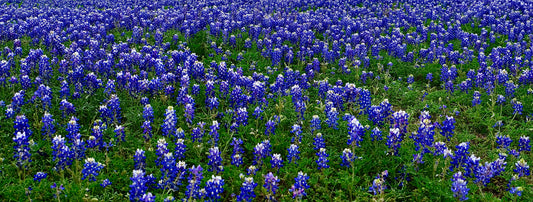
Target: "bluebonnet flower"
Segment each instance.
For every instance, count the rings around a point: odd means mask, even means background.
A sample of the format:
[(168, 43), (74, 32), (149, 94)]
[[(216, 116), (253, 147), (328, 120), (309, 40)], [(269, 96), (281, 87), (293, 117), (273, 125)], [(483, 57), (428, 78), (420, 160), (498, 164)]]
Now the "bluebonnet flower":
[(267, 189), (268, 194), (267, 195), (268, 200), (273, 201), (275, 201), (275, 197), (274, 196), (279, 187), (278, 186), (279, 181), (280, 181), (277, 176), (274, 176), (272, 172), (269, 172), (268, 174), (264, 176), (265, 181), (263, 187)]
[(256, 196), (254, 190), (257, 185), (257, 183), (255, 183), (253, 177), (246, 177), (243, 182), (241, 188), (240, 187), (241, 192), (237, 197), (237, 201), (247, 201), (249, 202), (253, 200)]
[(253, 114), (251, 115), (255, 116), (256, 119), (260, 119), (261, 121), (263, 119), (263, 115), (261, 114), (265, 111), (260, 107), (262, 106), (257, 106), (254, 110)]
[(507, 148), (511, 145), (512, 139), (507, 135), (508, 136), (499, 135), (499, 133), (496, 137), (496, 141), (498, 145), (498, 148), (502, 148), (509, 149)]
[(481, 98), (480, 100), (481, 93), (479, 91), (475, 91), (473, 95), (472, 106), (475, 106), (481, 104)]
[(238, 108), (236, 111), (236, 115), (235, 120), (236, 118), (236, 123), (241, 126), (246, 126), (248, 122), (248, 113), (246, 108), (245, 107), (243, 108)]
[(265, 125), (266, 129), (265, 130), (265, 135), (269, 136), (270, 135), (275, 135), (275, 129), (276, 125), (277, 125), (275, 121), (271, 120), (267, 121)]
[(408, 120), (409, 116), (405, 111), (401, 110), (397, 112), (394, 112), (392, 115), (391, 124), (391, 128), (398, 128), (402, 138), (400, 139), (403, 140), (403, 135), (407, 133), (407, 127), (409, 123)]
[(220, 151), (218, 147), (214, 147), (209, 149), (209, 153), (208, 157), (209, 161), (208, 164), (209, 165), (212, 167), (208, 169), (208, 171), (212, 171), (216, 174), (217, 174), (225, 169), (223, 169), (221, 154)]
[(513, 171), (518, 174), (518, 178), (519, 177), (529, 176), (530, 174), (529, 166), (526, 161), (522, 158), (517, 162), (515, 164), (515, 169)]
[(474, 172), (476, 180), (473, 182), (478, 183), (480, 182), (485, 186), (489, 183), (492, 178), (499, 175), (504, 171), (505, 171), (506, 161), (505, 163), (506, 154), (502, 155), (498, 159), (494, 161), (489, 163), (487, 162), (486, 161), (484, 165), (481, 164), (476, 168)]
[(27, 166), (28, 163), (31, 162), (31, 155), (29, 145), (29, 139), (28, 141), (29, 136), (23, 131), (21, 132), (17, 132), (13, 138), (13, 140), (16, 144), (14, 147), (14, 158), (17, 160), (16, 165), (20, 168)]
[(362, 142), (365, 131), (365, 128), (355, 117), (348, 122), (348, 138), (349, 138), (347, 142), (348, 145), (360, 147), (360, 142)]
[(513, 110), (514, 108), (513, 115), (521, 115), (523, 110), (523, 106), (521, 102), (519, 101), (515, 101), (513, 105)]
[(387, 138), (388, 138), (386, 144), (392, 151), (393, 156), (394, 155), (398, 155), (398, 151), (401, 145), (401, 142), (403, 138), (399, 128), (390, 128), (389, 134)]
[(186, 121), (190, 124), (192, 124), (193, 120), (194, 120), (195, 108), (193, 104), (188, 103), (188, 104), (185, 105), (185, 115), (184, 115), (186, 119)]
[(497, 104), (501, 105), (505, 104), (506, 100), (506, 97), (502, 95), (498, 94), (500, 95), (497, 95), (497, 102), (496, 100)]
[(68, 141), (71, 142), (74, 140), (74, 136), (75, 136), (79, 133), (80, 127), (78, 123), (77, 124), (78, 119), (75, 117), (73, 115), (67, 124), (67, 125), (66, 129), (68, 133), (66, 137), (67, 137)]
[(454, 194), (454, 197), (458, 198), (459, 200), (464, 201), (468, 199), (468, 197), (467, 196), (470, 189), (467, 187), (467, 183), (466, 179), (462, 174), (460, 171), (453, 175), (453, 178), (451, 179), (452, 183), (452, 185), (451, 189)]
[(134, 166), (135, 170), (144, 170), (146, 166), (146, 164), (145, 159), (146, 161), (145, 151), (141, 149), (137, 149), (133, 158), (134, 158)]
[(63, 137), (59, 136), (55, 136), (52, 141), (52, 146), (53, 152), (52, 157), (53, 155), (53, 161), (57, 161), (56, 165), (54, 169), (61, 170), (62, 170), (68, 166), (70, 166), (73, 160), (73, 155), (71, 151), (68, 146), (65, 145), (66, 143)]
[(221, 195), (223, 191), (224, 181), (221, 177), (222, 176), (215, 176), (213, 175), (211, 179), (206, 182), (205, 191), (205, 198), (209, 201), (216, 201), (220, 199), (221, 198), (220, 193)]
[(114, 94), (113, 94), (107, 103), (107, 107), (108, 106), (110, 111), (111, 111), (112, 116), (110, 118), (110, 123), (111, 123), (115, 122), (120, 123), (121, 119), (121, 112), (120, 101), (118, 97)]
[(340, 157), (342, 158), (341, 166), (351, 167), (352, 162), (357, 158), (349, 148), (345, 148), (343, 151), (343, 152)]
[(219, 136), (218, 131), (219, 127), (219, 123), (215, 120), (216, 121), (213, 121), (211, 126), (210, 127), (210, 131), (209, 135), (211, 136), (213, 140), (213, 144), (216, 145), (218, 145)]
[(277, 65), (281, 62), (282, 54), (281, 50), (279, 48), (275, 48), (273, 52), (272, 53), (272, 66), (276, 66)]
[(145, 174), (143, 170), (133, 170), (133, 176), (129, 179), (131, 179), (132, 183), (130, 186), (130, 192), (129, 190), (130, 197), (130, 201), (137, 201), (141, 199), (141, 198), (146, 192), (148, 188), (147, 179), (149, 177), (145, 177)]
[(116, 137), (118, 141), (122, 140), (121, 141), (125, 142), (125, 131), (123, 126), (119, 125), (120, 126), (116, 126), (114, 130), (115, 134), (115, 139)]
[(311, 124), (311, 132), (314, 133), (314, 131), (321, 129), (321, 121), (318, 115), (313, 115), (313, 116), (310, 122)]
[(96, 177), (98, 176), (101, 169), (104, 168), (105, 165), (95, 161), (94, 158), (87, 158), (85, 161), (84, 168), (82, 171), (83, 177), (82, 175), (82, 180), (84, 180), (88, 177), (89, 177), (89, 181), (96, 181)]
[(337, 129), (338, 121), (338, 114), (337, 109), (333, 107), (327, 113), (327, 118), (326, 123), (327, 123), (329, 127), (336, 129)]
[(300, 159), (300, 156), (299, 158), (300, 151), (298, 149), (298, 145), (292, 143), (288, 149), (288, 153), (287, 158), (289, 162), (289, 163), (294, 162), (296, 164), (298, 163), (295, 161)]
[(322, 133), (317, 133), (315, 139), (314, 137), (315, 142), (313, 142), (313, 145), (315, 145), (314, 150), (319, 150), (320, 148), (324, 148), (326, 147), (326, 143), (324, 143), (324, 137), (322, 137)]
[(370, 91), (366, 89), (362, 89), (360, 93), (360, 96), (358, 100), (360, 107), (363, 111), (363, 113), (366, 113), (367, 109), (371, 106), (371, 95)]
[(297, 124), (294, 124), (292, 127), (291, 133), (295, 134), (295, 137), (292, 137), (291, 142), (295, 142), (293, 141), (297, 140), (297, 142), (301, 142), (301, 136), (302, 138), (301, 133), (302, 133), (301, 126)]
[(110, 180), (108, 179), (104, 179), (100, 185), (104, 188), (105, 188), (110, 185), (112, 184)]
[(207, 100), (207, 105), (211, 110), (216, 109), (218, 109), (219, 104), (220, 104), (217, 97), (209, 97)]
[(451, 171), (453, 171), (453, 169), (458, 167), (461, 166), (467, 162), (469, 151), (469, 142), (463, 142), (456, 146), (457, 151), (456, 151), (454, 156), (453, 156), (450, 168)]
[(168, 106), (165, 113), (165, 118), (164, 122), (161, 126), (163, 134), (163, 136), (168, 136), (172, 135), (173, 136), (176, 129), (177, 119), (174, 108), (172, 106)]
[(71, 115), (75, 113), (76, 111), (76, 109), (73, 104), (69, 102), (65, 99), (63, 99), (60, 103), (60, 107), (59, 107), (62, 112), (62, 116), (65, 117), (67, 115)]
[(530, 138), (527, 136), (521, 136), (519, 140), (519, 152), (526, 151), (531, 151)]
[(142, 115), (145, 121), (148, 121), (153, 122), (154, 118), (154, 112), (152, 106), (150, 104), (146, 104), (143, 109), (143, 115)]
[(369, 189), (369, 191), (372, 191), (374, 195), (383, 194), (385, 189), (388, 187), (385, 185), (385, 181), (388, 176), (388, 170), (384, 170), (380, 175), (379, 173), (373, 181), (372, 185)]
[(182, 138), (178, 139), (177, 140), (175, 144), (176, 145), (175, 150), (174, 156), (175, 154), (176, 159), (181, 159), (185, 157), (186, 147), (185, 142), (184, 144), (184, 139), (180, 139)]
[(151, 122), (149, 121), (144, 121), (141, 127), (142, 129), (143, 127), (143, 137), (146, 139), (144, 140), (149, 140), (152, 136), (152, 129)]
[(316, 162), (318, 166), (319, 171), (320, 170), (324, 168), (329, 168), (329, 165), (327, 163), (330, 161), (326, 158), (329, 156), (326, 152), (326, 149), (324, 148), (320, 148), (318, 152), (315, 154), (319, 157), (316, 161)]
[(151, 194), (153, 193), (149, 192), (147, 193), (142, 195), (140, 199), (139, 200), (139, 201), (146, 202), (155, 202), (155, 198), (157, 197)]
[(519, 87), (516, 84), (515, 85), (511, 79), (510, 81), (508, 81), (504, 84), (505, 88), (506, 96), (512, 98), (514, 97), (515, 89)]
[(430, 82), (433, 80), (433, 74), (432, 73), (428, 73), (426, 76), (426, 81), (427, 79), (429, 83)]
[(203, 171), (202, 167), (199, 165), (197, 166), (191, 166), (193, 167), (189, 169), (190, 174), (188, 178), (189, 185), (188, 183), (187, 188), (185, 194), (186, 197), (185, 200), (199, 199), (201, 198), (200, 191), (200, 185), (201, 181), (203, 178)]
[(427, 149), (433, 145), (434, 137), (434, 126), (431, 122), (430, 118), (431, 118), (428, 111), (423, 111), (420, 116), (420, 121), (418, 130), (415, 134), (414, 132), (411, 137), (415, 140), (415, 146), (416, 146), (415, 150), (417, 151), (421, 148), (422, 148), (424, 153), (428, 153), (430, 149)]
[(232, 147), (233, 145), (233, 152), (231, 157), (232, 159), (231, 164), (234, 165), (238, 167), (243, 164), (243, 162), (241, 154), (244, 152), (241, 145), (243, 143), (241, 139), (236, 139), (235, 136), (230, 144)]
[(205, 124), (204, 122), (200, 122), (196, 124), (200, 127), (197, 127), (193, 128), (191, 135), (193, 137), (191, 137), (193, 142), (198, 141), (200, 143), (202, 140), (204, 133), (205, 132), (203, 128)]
[(512, 194), (516, 194), (517, 196), (521, 196), (524, 189), (521, 187), (513, 187), (511, 188), (510, 188), (509, 192)]
[(382, 134), (381, 130), (377, 127), (376, 127), (372, 130), (371, 135), (372, 141), (377, 140), (382, 140)]
[(253, 165), (259, 165), (259, 168), (263, 163), (263, 158), (265, 158), (270, 155), (270, 148), (271, 146), (269, 141), (267, 139), (266, 141), (259, 143), (254, 147), (254, 158)]
[(450, 116), (446, 116), (446, 119), (442, 122), (440, 134), (444, 136), (449, 141), (453, 134), (454, 134), (455, 125), (455, 120), (454, 118)]
[(480, 165), (479, 160), (480, 162), (480, 158), (475, 156), (473, 153), (469, 158), (467, 158), (465, 163), (463, 164), (464, 172), (464, 176), (472, 177), (472, 174), (475, 174), (476, 168), (477, 170)]
[(278, 171), (279, 173), (279, 170), (282, 166), (283, 168), (283, 161), (281, 155), (282, 154), (273, 154), (272, 157), (271, 162), (270, 160), (271, 166), (272, 168), (276, 168)]
[(46, 178), (47, 177), (47, 173), (41, 172), (37, 172), (34, 176), (34, 181), (38, 181), (40, 182), (41, 180)]
[(164, 138), (162, 138), (158, 140), (157, 145), (156, 153), (157, 157), (156, 161), (156, 165), (160, 166), (161, 164), (162, 159), (164, 158), (163, 156), (169, 152), (168, 147), (167, 149), (168, 144)]
[(55, 121), (50, 113), (46, 112), (45, 112), (43, 116), (42, 121), (43, 125), (41, 131), (41, 135), (50, 137), (51, 138), (53, 134), (55, 134), (56, 131), (55, 126)]
[(293, 195), (293, 199), (297, 199), (296, 198), (300, 200), (305, 196), (307, 196), (306, 189), (308, 189), (310, 187), (307, 183), (307, 181), (309, 178), (309, 177), (305, 172), (305, 174), (301, 171), (299, 171), (297, 177), (293, 178), (295, 179), (295, 183), (293, 184), (289, 190), (290, 193), (291, 191)]
[(250, 165), (247, 169), (247, 173), (249, 176), (254, 175), (255, 175), (258, 169), (255, 165)]

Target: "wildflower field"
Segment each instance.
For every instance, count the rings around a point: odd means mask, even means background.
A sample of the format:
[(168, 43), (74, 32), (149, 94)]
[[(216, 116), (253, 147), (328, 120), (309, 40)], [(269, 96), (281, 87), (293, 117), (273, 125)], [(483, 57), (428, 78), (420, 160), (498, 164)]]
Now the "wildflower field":
[(381, 0), (180, 0), (143, 1), (139, 0), (8, 0), (0, 2), (0, 144), (0, 201), (341, 201), (533, 201), (533, 179), (529, 165), (533, 160), (530, 142), (533, 132), (533, 2), (526, 0)]

